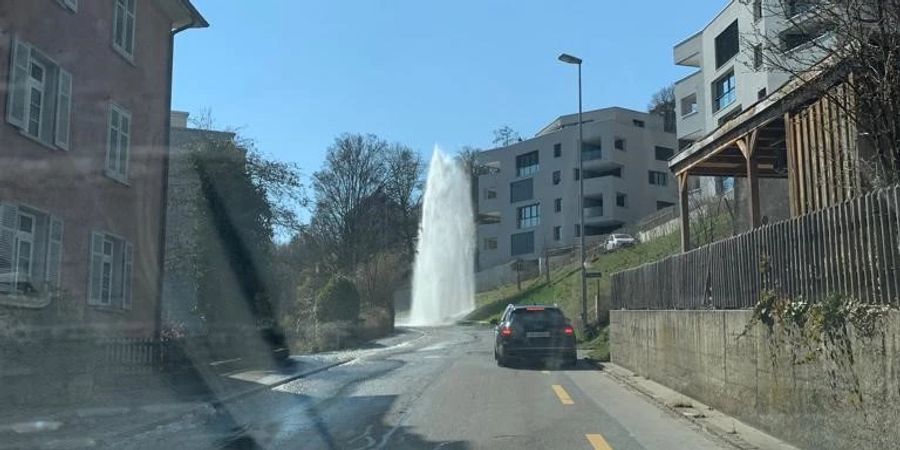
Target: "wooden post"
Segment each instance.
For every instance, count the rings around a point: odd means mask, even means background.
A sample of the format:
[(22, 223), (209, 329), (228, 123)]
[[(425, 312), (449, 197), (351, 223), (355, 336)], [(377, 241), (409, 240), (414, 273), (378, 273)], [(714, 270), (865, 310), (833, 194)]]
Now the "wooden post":
[(514, 268), (516, 272), (517, 291), (521, 291), (521, 274), (523, 263), (522, 259), (518, 259), (514, 261)]
[(759, 228), (762, 222), (761, 218), (759, 192), (758, 171), (758, 161), (753, 155), (747, 161), (747, 178), (749, 186), (749, 192), (750, 196), (749, 200), (750, 214), (750, 220), (753, 228)]
[(681, 242), (682, 252), (687, 252), (691, 250), (690, 229), (690, 215), (688, 191), (687, 185), (688, 183), (688, 172), (683, 172), (676, 175), (678, 184), (681, 225)]
[(786, 149), (788, 164), (788, 181), (789, 201), (792, 218), (798, 216), (800, 211), (799, 202), (799, 190), (800, 180), (798, 177), (798, 170), (795, 151), (796, 151), (796, 145), (794, 139), (794, 127), (792, 121), (791, 114), (787, 111), (784, 115)]
[(551, 282), (551, 276), (550, 272), (551, 268), (550, 263), (550, 258), (549, 249), (545, 248), (544, 255), (545, 267), (546, 275), (545, 279), (548, 284)]
[(759, 193), (758, 172), (758, 162), (755, 156), (755, 153), (758, 130), (754, 130), (745, 138), (737, 140), (736, 144), (739, 148), (744, 156), (746, 161), (746, 172), (749, 189), (749, 205), (750, 221), (754, 229), (760, 227), (762, 222), (761, 218)]

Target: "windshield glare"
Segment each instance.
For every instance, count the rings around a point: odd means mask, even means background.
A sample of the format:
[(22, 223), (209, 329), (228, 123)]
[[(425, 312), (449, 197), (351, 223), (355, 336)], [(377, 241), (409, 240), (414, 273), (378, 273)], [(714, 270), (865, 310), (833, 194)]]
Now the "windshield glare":
[(0, 0), (0, 450), (13, 449), (692, 449), (881, 449), (900, 444), (900, 179), (900, 0), (499, 1)]

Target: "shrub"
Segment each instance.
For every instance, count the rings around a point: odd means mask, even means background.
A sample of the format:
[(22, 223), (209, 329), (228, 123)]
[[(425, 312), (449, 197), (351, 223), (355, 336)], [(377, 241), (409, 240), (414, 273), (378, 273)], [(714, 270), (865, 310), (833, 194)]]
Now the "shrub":
[(354, 284), (349, 280), (343, 277), (337, 276), (331, 279), (319, 293), (316, 298), (314, 309), (315, 318), (318, 323), (325, 323), (337, 321), (349, 321), (354, 322), (358, 319), (360, 310), (360, 300), (358, 292)]

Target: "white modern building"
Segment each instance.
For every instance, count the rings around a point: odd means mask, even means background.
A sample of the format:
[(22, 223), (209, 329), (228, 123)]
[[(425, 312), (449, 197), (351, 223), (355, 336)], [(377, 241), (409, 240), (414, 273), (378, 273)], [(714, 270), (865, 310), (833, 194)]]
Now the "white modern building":
[[(697, 69), (696, 71), (675, 83), (678, 147), (684, 149), (715, 132), (719, 127), (777, 90), (791, 78), (787, 72), (772, 67), (773, 55), (781, 52), (796, 63), (804, 58), (793, 58), (808, 51), (812, 40), (822, 38), (824, 31), (802, 20), (812, 2), (806, 0), (731, 0), (707, 26), (674, 47), (674, 64)], [(733, 178), (711, 177), (697, 177), (690, 180), (692, 189), (698, 189), (706, 196), (720, 193), (735, 184)], [(772, 188), (773, 192), (784, 190), (785, 186), (769, 186), (761, 185), (761, 189)], [(735, 190), (740, 194), (742, 180), (738, 180)], [(791, 24), (804, 23), (802, 30)], [(809, 60), (816, 60), (811, 54)]]
[(512, 145), (483, 152), (480, 157), (482, 163), (493, 169), (478, 178), (478, 224), (479, 268), (485, 269), (517, 259), (537, 260), (546, 250), (571, 247), (579, 241), (579, 177), (584, 176), (585, 235), (587, 239), (596, 240), (659, 209), (674, 206), (676, 199), (676, 187), (666, 163), (674, 154), (677, 145), (676, 134), (664, 131), (663, 117), (615, 107), (583, 113), (583, 175), (578, 169), (578, 114), (559, 117), (543, 129), (533, 138)]

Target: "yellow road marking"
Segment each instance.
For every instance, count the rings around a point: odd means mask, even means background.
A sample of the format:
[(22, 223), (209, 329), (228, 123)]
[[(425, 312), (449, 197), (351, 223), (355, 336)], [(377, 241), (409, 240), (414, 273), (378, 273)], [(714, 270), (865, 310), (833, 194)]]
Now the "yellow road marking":
[(560, 385), (552, 385), (552, 388), (563, 405), (573, 405), (574, 403), (569, 395), (564, 388)]
[(612, 450), (612, 447), (609, 445), (601, 434), (587, 434), (586, 437), (589, 442), (592, 446), (594, 450)]

